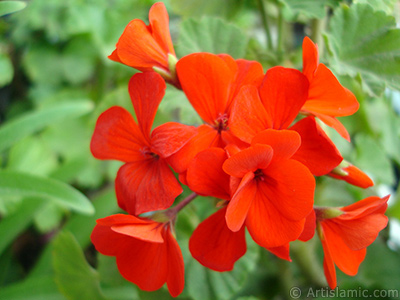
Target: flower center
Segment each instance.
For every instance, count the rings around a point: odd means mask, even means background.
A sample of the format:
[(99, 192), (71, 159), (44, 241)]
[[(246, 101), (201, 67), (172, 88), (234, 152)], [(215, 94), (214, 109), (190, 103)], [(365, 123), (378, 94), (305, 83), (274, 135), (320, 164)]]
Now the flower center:
[(151, 151), (151, 149), (147, 146), (146, 146), (142, 148), (141, 147), (140, 151), (143, 156), (147, 158), (151, 158), (158, 159), (159, 157), (159, 155)]
[(221, 133), (221, 131), (226, 130), (227, 130), (228, 124), (228, 117), (226, 113), (222, 114), (220, 113), (215, 122), (214, 128), (219, 132), (217, 133)]
[(265, 181), (265, 176), (262, 170), (261, 169), (257, 169), (254, 173), (254, 179), (257, 180), (261, 181)]

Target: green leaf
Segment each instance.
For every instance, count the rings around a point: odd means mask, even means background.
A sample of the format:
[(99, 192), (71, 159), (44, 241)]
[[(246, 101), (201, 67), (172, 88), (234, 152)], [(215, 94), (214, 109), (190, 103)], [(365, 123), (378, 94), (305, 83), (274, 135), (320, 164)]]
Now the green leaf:
[(397, 115), (388, 99), (382, 98), (380, 99), (374, 99), (374, 101), (364, 102), (364, 108), (367, 114), (368, 122), (371, 127), (379, 138), (378, 141), (385, 151), (390, 158), (394, 159), (400, 165), (400, 117)]
[[(44, 204), (44, 202), (42, 199), (34, 198), (27, 198), (20, 203), (18, 210), (11, 214), (1, 220), (0, 225), (0, 253), (2, 253), (7, 246), (22, 232), (25, 230), (32, 221), (36, 213), (40, 211)], [(0, 174), (0, 186), (3, 186), (3, 181)], [(2, 187), (0, 187), (1, 195), (2, 193)]]
[(185, 0), (171, 0), (171, 6), (174, 12), (180, 15), (187, 17), (196, 17), (206, 15), (210, 15), (227, 16), (229, 13), (240, 5), (239, 1), (219, 0), (221, 1), (209, 0), (193, 0), (189, 1)]
[(355, 4), (350, 7), (344, 6), (337, 9), (330, 23), (330, 32), (328, 36), (329, 49), (333, 55), (329, 58), (333, 70), (340, 74), (347, 74), (354, 77), (359, 74), (363, 81), (363, 89), (373, 96), (382, 93), (385, 85), (395, 89), (400, 90), (400, 29), (396, 28), (395, 18), (386, 15), (383, 11), (374, 11), (370, 5), (366, 4)]
[[(0, 285), (3, 289), (3, 287), (13, 283), (13, 282), (17, 281), (24, 276), (24, 272), (23, 268), (17, 260), (13, 247), (10, 247), (0, 255)], [(0, 299), (6, 299), (0, 297)]]
[(11, 13), (16, 12), (25, 8), (27, 4), (25, 3), (27, 2), (19, 1), (1, 1), (0, 4), (0, 17)]
[(63, 232), (59, 234), (54, 242), (53, 263), (55, 274), (55, 280), (60, 290), (67, 298), (72, 300), (81, 299), (102, 300), (106, 299), (102, 293), (100, 286), (99, 277), (97, 271), (90, 266), (86, 260), (81, 248), (73, 235), (69, 232)]
[[(93, 200), (93, 204), (95, 208), (95, 212), (92, 216), (73, 214), (63, 228), (63, 230), (67, 230), (73, 234), (82, 248), (87, 247), (90, 243), (90, 235), (96, 223), (96, 219), (102, 218), (118, 211), (118, 207), (114, 189), (113, 188), (105, 191), (95, 198)], [(33, 277), (45, 275), (51, 272), (51, 261), (52, 243), (45, 248), (39, 261), (35, 266), (35, 268), (31, 271), (30, 276)]]
[(6, 169), (12, 171), (19, 171), (27, 173), (45, 176), (49, 174), (52, 170), (56, 168), (58, 159), (45, 142), (39, 137), (29, 136), (16, 143), (11, 149), (10, 148)]
[(74, 38), (70, 41), (66, 47), (63, 52), (61, 68), (63, 69), (64, 77), (67, 81), (73, 84), (78, 84), (89, 79), (94, 74), (94, 70), (96, 65), (95, 60), (97, 56), (96, 50), (91, 43), (90, 36), (85, 35)]
[(0, 288), (0, 299), (15, 300), (65, 300), (65, 297), (59, 292), (52, 276), (47, 275), (43, 276), (37, 277), (11, 285), (4, 287)]
[(62, 182), (53, 179), (31, 175), (24, 173), (9, 171), (0, 171), (0, 195), (11, 196), (16, 196), (37, 197), (47, 199), (84, 214), (94, 214), (94, 209), (90, 201), (81, 193), (72, 187)]
[(48, 44), (44, 41), (41, 43), (34, 44), (25, 50), (26, 52), (22, 60), (22, 64), (27, 74), (32, 81), (37, 83), (46, 84), (57, 86), (60, 85), (63, 79), (63, 70), (60, 66), (60, 61), (62, 64), (63, 58), (59, 50), (55, 47), (49, 43)]
[(176, 46), (176, 50), (179, 57), (181, 57), (194, 52), (208, 52), (216, 54), (226, 53), (236, 58), (240, 58), (244, 56), (248, 41), (247, 36), (243, 33), (239, 27), (228, 23), (221, 19), (212, 17), (204, 17), (200, 20), (192, 19), (188, 19), (182, 22), (178, 42)]
[(3, 151), (16, 142), (24, 137), (36, 132), (53, 123), (59, 122), (65, 119), (69, 119), (81, 116), (92, 110), (93, 106), (92, 102), (85, 100), (77, 100), (73, 102), (63, 103), (36, 111), (31, 112), (5, 123), (0, 129), (0, 152)]
[(352, 160), (354, 164), (365, 172), (371, 175), (372, 179), (377, 183), (385, 183), (391, 185), (394, 183), (394, 175), (392, 166), (381, 145), (373, 138), (365, 134), (360, 134), (355, 136), (355, 143), (357, 151), (356, 155), (356, 159)]
[(397, 2), (397, 0), (356, 0), (352, 3), (363, 3), (371, 5), (374, 9), (375, 10), (381, 10), (385, 12), (385, 13), (389, 15), (393, 15), (394, 13), (395, 6)]
[(34, 224), (37, 230), (42, 233), (47, 233), (58, 228), (61, 223), (63, 218), (65, 214), (65, 209), (59, 205), (53, 202), (47, 202), (42, 208), (34, 217)]
[(334, 7), (338, 5), (339, 1), (337, 0), (304, 0), (300, 1), (296, 0), (277, 0), (282, 3), (287, 11), (286, 14), (289, 16), (291, 16), (290, 19), (295, 15), (302, 14), (309, 18), (316, 18), (320, 19), (325, 17), (327, 11), (326, 7)]
[(369, 287), (373, 287), (379, 289), (384, 289), (391, 290), (395, 289), (398, 293), (398, 284), (400, 280), (400, 268), (397, 267), (400, 265), (400, 257), (399, 253), (391, 250), (383, 243), (377, 241), (367, 248), (367, 254), (365, 260), (360, 267), (360, 274), (367, 280)]
[[(13, 67), (10, 59), (8, 56), (2, 53), (0, 53), (0, 87), (1, 87), (10, 83), (12, 80), (14, 73)], [(2, 3), (1, 1), (0, 4)]]

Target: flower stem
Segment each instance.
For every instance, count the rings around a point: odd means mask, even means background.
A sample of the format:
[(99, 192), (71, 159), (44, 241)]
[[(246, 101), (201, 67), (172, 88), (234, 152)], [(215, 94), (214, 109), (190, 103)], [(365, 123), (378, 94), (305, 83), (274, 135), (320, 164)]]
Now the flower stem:
[(311, 22), (311, 37), (312, 41), (318, 45), (318, 49), (319, 55), (321, 58), (323, 56), (324, 46), (322, 33), (325, 27), (326, 20), (326, 16), (325, 18), (319, 19), (313, 19)]
[(277, 265), (279, 269), (279, 279), (281, 287), (281, 291), (284, 291), (284, 299), (291, 299), (289, 291), (293, 288), (297, 286), (297, 285), (296, 281), (295, 281), (288, 261), (282, 259), (278, 259), (277, 261)]
[(174, 218), (179, 211), (181, 210), (198, 196), (197, 194), (193, 192), (193, 193), (189, 195), (175, 206), (171, 208), (167, 211), (167, 215), (170, 217)]
[(268, 17), (266, 13), (264, 4), (263, 0), (258, 0), (257, 2), (261, 16), (262, 21), (264, 28), (264, 29), (266, 36), (266, 41), (267, 49), (270, 50), (272, 49), (272, 39), (270, 30), (269, 26)]
[(279, 5), (278, 8), (278, 32), (277, 51), (278, 61), (281, 62), (282, 62), (283, 58), (284, 42), (284, 21), (282, 9), (282, 5)]
[(322, 270), (318, 262), (314, 249), (315, 239), (313, 239), (305, 243), (300, 241), (295, 243), (291, 243), (291, 249), (292, 255), (299, 268), (300, 268), (304, 275), (313, 285), (318, 287), (322, 287), (326, 286), (326, 282), (324, 280), (324, 275)]

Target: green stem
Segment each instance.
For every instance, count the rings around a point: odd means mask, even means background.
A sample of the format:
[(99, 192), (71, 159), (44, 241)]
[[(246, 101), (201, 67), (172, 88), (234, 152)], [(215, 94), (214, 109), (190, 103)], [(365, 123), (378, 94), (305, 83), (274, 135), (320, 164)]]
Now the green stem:
[(285, 299), (293, 299), (290, 294), (290, 292), (293, 288), (297, 286), (295, 280), (294, 282), (293, 274), (289, 265), (288, 261), (281, 259), (277, 259), (277, 263), (279, 270), (279, 278), (282, 292), (283, 291), (284, 291), (284, 295), (283, 295)]
[(324, 19), (313, 19), (311, 22), (311, 37), (312, 41), (318, 45), (319, 58), (320, 57), (322, 57), (324, 49), (324, 45), (322, 33), (325, 27), (326, 19), (327, 18), (322, 18)]
[(104, 64), (100, 58), (97, 62), (96, 67), (96, 82), (92, 91), (93, 97), (96, 102), (99, 102), (103, 96), (105, 92), (105, 85), (106, 77)]
[(282, 11), (282, 7), (283, 6), (279, 5), (278, 10), (278, 32), (277, 51), (278, 61), (281, 62), (282, 62), (283, 58), (284, 42), (284, 20)]
[(306, 243), (298, 241), (291, 244), (291, 252), (294, 260), (304, 275), (309, 281), (313, 285), (317, 287), (325, 287), (326, 285), (324, 278), (323, 270), (322, 269), (315, 254), (315, 238)]
[(196, 193), (192, 193), (180, 202), (175, 206), (167, 210), (166, 214), (171, 217), (174, 218), (179, 212), (181, 210), (198, 196)]
[(261, 16), (262, 21), (264, 29), (266, 36), (266, 42), (267, 48), (268, 50), (272, 50), (272, 39), (270, 30), (269, 26), (268, 17), (266, 13), (265, 6), (263, 0), (258, 0), (257, 2)]

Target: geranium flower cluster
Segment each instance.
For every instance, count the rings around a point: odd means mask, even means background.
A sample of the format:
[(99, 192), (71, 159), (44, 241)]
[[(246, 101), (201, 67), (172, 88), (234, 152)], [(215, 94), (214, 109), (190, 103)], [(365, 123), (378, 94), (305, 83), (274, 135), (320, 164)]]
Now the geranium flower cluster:
[[(346, 274), (355, 275), (368, 247), (387, 224), (386, 210), (388, 197), (369, 197), (349, 206), (324, 208), (314, 206), (315, 176), (330, 176), (364, 188), (374, 185), (368, 176), (343, 158), (338, 150), (316, 120), (333, 128), (344, 138), (350, 141), (349, 134), (337, 118), (355, 113), (359, 105), (354, 95), (342, 86), (330, 70), (318, 60), (318, 47), (306, 36), (303, 43), (303, 71), (277, 66), (264, 71), (260, 63), (243, 59), (234, 59), (226, 54), (194, 53), (177, 60), (169, 32), (168, 15), (163, 3), (155, 3), (149, 13), (149, 26), (140, 20), (130, 21), (109, 58), (142, 71), (134, 75), (129, 82), (129, 93), (137, 120), (126, 109), (116, 106), (112, 107), (99, 116), (91, 143), (91, 151), (96, 158), (118, 160), (125, 163), (118, 171), (115, 183), (118, 205), (127, 214), (117, 214), (98, 220), (91, 237), (96, 248), (101, 254), (115, 256), (120, 273), (127, 279), (147, 291), (157, 290), (166, 283), (172, 296), (178, 296), (184, 288), (184, 263), (174, 230), (177, 214), (198, 195), (220, 198), (217, 209), (194, 230), (188, 246), (193, 257), (206, 267), (220, 272), (232, 270), (236, 261), (246, 253), (246, 229), (257, 244), (282, 259), (290, 261), (289, 243), (296, 240), (307, 241), (317, 232), (323, 246), (325, 275), (330, 288), (336, 287), (335, 265)], [(151, 129), (157, 109), (165, 93), (166, 82), (180, 88), (205, 124), (196, 127), (172, 122)], [(174, 199), (182, 193), (182, 183), (195, 192), (174, 206)]]

